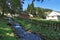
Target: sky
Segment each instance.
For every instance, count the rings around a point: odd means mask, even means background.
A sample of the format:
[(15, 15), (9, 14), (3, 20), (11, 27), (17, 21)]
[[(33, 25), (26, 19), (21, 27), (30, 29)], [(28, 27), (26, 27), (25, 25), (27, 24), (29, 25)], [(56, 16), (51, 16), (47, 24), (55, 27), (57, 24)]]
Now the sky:
[[(34, 4), (35, 7), (40, 7), (44, 8), (51, 9), (55, 11), (60, 11), (60, 0), (44, 0), (44, 2), (40, 3), (42, 2), (39, 2), (35, 1)], [(31, 4), (32, 0), (25, 0), (23, 6), (23, 10), (26, 10), (28, 6), (28, 4)]]

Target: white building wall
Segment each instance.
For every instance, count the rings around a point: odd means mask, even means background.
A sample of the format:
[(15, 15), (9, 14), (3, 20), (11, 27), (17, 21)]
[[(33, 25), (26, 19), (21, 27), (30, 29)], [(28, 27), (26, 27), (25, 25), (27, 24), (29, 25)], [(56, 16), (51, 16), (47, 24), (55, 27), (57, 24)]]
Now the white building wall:
[(50, 16), (45, 18), (48, 20), (58, 20), (58, 17), (56, 16), (54, 17)]
[(58, 20), (60, 20), (60, 16), (58, 16)]

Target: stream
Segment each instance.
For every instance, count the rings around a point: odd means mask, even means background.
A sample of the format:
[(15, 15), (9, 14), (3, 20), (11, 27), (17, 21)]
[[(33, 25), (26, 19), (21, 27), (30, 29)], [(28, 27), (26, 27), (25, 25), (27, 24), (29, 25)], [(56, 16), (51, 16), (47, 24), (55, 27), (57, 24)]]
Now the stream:
[(25, 30), (20, 24), (15, 22), (12, 18), (9, 17), (8, 20), (9, 25), (10, 24), (12, 28), (16, 30), (16, 32), (18, 35), (19, 36), (23, 39), (21, 40), (41, 40), (43, 39), (38, 36), (32, 33)]

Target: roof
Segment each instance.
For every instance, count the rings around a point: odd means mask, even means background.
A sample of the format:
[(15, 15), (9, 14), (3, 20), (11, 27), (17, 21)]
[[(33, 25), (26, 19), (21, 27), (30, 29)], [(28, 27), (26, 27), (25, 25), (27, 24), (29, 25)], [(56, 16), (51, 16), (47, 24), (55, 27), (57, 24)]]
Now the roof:
[(56, 15), (60, 16), (60, 13), (55, 11), (53, 11), (49, 14), (47, 15), (50, 16), (56, 16)]

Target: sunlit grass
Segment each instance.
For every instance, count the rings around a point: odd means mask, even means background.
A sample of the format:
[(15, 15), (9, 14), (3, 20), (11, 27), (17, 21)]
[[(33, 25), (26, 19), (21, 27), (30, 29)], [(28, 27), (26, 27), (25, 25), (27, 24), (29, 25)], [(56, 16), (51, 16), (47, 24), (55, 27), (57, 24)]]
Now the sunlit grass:
[(14, 37), (14, 34), (12, 33), (6, 33), (6, 35)]
[(12, 29), (4, 28), (0, 27), (1, 30), (7, 30), (7, 31)]

